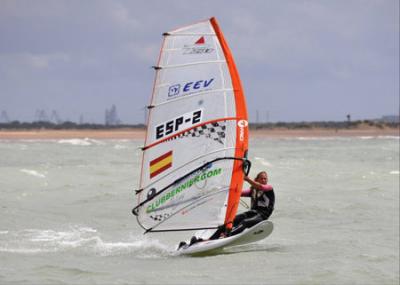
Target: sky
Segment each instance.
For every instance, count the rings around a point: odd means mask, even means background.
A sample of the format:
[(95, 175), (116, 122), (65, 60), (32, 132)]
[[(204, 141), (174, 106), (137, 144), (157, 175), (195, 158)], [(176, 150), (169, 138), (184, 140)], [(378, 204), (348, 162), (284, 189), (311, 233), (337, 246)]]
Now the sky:
[(82, 115), (84, 123), (104, 123), (105, 111), (115, 104), (119, 117), (124, 124), (144, 123), (144, 106), (149, 104), (154, 78), (154, 70), (150, 67), (156, 64), (162, 39), (162, 33), (186, 25), (216, 16), (234, 56), (244, 89), (250, 122), (345, 121), (349, 113), (354, 121), (399, 114), (399, 0), (316, 0), (312, 1), (292, 0), (223, 0), (168, 0), (125, 1), (91, 0), (0, 0), (0, 111), (6, 111), (10, 120), (33, 121), (37, 110), (44, 110), (50, 115), (53, 110), (57, 111), (62, 120), (79, 121)]

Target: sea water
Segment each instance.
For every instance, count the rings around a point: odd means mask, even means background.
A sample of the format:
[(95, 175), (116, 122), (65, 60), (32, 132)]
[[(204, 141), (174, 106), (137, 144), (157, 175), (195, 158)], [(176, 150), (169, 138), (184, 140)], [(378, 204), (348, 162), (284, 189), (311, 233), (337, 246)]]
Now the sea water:
[(267, 170), (276, 194), (276, 208), (270, 219), (275, 225), (273, 235), (257, 243), (233, 248), (222, 254), (203, 257), (175, 256), (176, 240), (190, 238), (191, 233), (144, 234), (131, 212), (135, 202), (134, 188), (137, 189), (141, 162), (141, 141), (76, 139), (64, 140), (0, 140), (0, 284), (399, 284), (399, 137), (338, 137), (334, 138), (320, 138), (254, 139), (250, 141), (249, 155), (252, 161), (252, 177), (260, 170)]

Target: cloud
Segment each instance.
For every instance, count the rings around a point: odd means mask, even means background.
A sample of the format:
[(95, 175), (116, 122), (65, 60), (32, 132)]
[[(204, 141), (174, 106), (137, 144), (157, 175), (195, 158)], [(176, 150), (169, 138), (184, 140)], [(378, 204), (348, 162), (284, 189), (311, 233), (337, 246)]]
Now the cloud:
[(44, 72), (50, 72), (58, 69), (59, 66), (69, 64), (70, 58), (67, 54), (63, 53), (37, 54), (26, 52), (21, 53), (14, 53), (12, 54), (8, 53), (5, 55), (0, 53), (0, 73), (3, 78), (3, 80), (7, 79), (12, 80), (10, 79), (20, 80), (24, 78), (36, 76), (40, 76)]
[[(153, 72), (149, 67), (156, 63), (162, 39), (162, 33), (212, 16), (216, 16), (234, 54), (247, 94), (249, 112), (252, 113), (268, 99), (269, 105), (281, 109), (279, 119), (309, 118), (313, 107), (316, 102), (322, 111), (314, 116), (322, 120), (325, 112), (332, 119), (345, 103), (349, 109), (360, 110), (360, 116), (370, 117), (376, 114), (395, 112), (394, 106), (398, 106), (399, 20), (399, 1), (266, 1), (262, 0), (246, 1), (180, 1), (176, 0), (164, 1), (106, 1), (2, 0), (0, 4), (0, 93), (2, 105), (17, 111), (21, 108), (13, 98), (25, 98), (29, 106), (44, 101), (55, 109), (64, 108), (66, 112), (75, 112), (73, 104), (65, 104), (71, 98), (80, 98), (82, 110), (97, 108), (102, 110), (114, 103), (121, 108), (121, 117), (142, 121), (143, 113), (133, 114), (132, 105), (142, 106), (148, 103), (154, 76)], [(361, 93), (370, 100), (360, 100)], [(328, 106), (322, 104), (328, 101), (333, 103)], [(290, 106), (294, 99), (296, 108)]]

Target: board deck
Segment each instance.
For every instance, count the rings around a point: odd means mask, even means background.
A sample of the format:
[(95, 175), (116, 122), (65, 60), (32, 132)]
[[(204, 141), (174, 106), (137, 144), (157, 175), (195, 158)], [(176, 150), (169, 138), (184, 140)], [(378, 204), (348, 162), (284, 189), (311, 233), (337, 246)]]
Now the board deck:
[(206, 240), (195, 243), (190, 246), (184, 246), (177, 250), (178, 255), (189, 255), (210, 254), (221, 250), (226, 247), (242, 245), (259, 241), (267, 237), (272, 233), (273, 229), (273, 223), (269, 221), (264, 221), (248, 229), (245, 229), (242, 233), (232, 236), (226, 238), (222, 238), (214, 240)]

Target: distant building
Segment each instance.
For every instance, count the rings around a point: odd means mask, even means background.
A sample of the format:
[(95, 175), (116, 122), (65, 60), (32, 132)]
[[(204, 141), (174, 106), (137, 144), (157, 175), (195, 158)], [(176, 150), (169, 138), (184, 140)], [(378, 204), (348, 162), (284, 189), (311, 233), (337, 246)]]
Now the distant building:
[(381, 121), (387, 123), (400, 123), (400, 116), (396, 115), (385, 115), (387, 116), (382, 116), (380, 120)]
[(8, 123), (10, 122), (7, 112), (4, 110), (1, 112), (0, 121), (0, 123)]
[(111, 109), (110, 110), (106, 109), (105, 112), (105, 125), (110, 126), (117, 125), (121, 124), (121, 120), (118, 118), (117, 109), (115, 105), (112, 105)]
[(35, 121), (40, 122), (49, 122), (49, 118), (45, 110), (43, 109), (38, 109), (37, 111), (36, 109), (35, 116)]
[(55, 110), (53, 110), (51, 115), (50, 118), (50, 122), (57, 124), (61, 124), (62, 122), (63, 121), (59, 118), (61, 117), (59, 116), (57, 111)]

